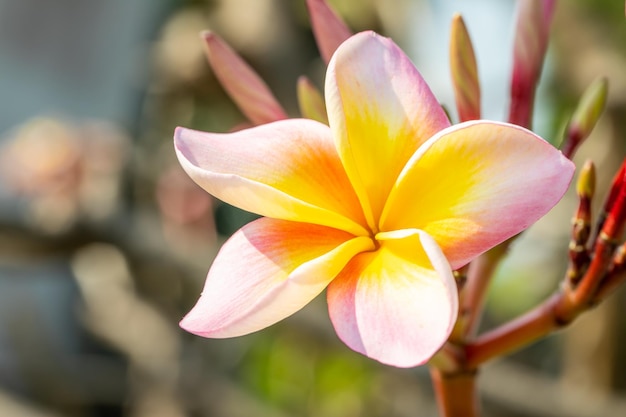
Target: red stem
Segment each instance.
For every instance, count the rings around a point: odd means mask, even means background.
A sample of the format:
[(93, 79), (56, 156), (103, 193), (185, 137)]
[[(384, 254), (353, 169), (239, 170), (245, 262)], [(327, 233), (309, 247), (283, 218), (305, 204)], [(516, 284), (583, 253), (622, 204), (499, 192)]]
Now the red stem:
[(480, 417), (480, 405), (476, 387), (476, 371), (466, 371), (449, 374), (435, 368), (431, 368), (431, 376), (437, 400), (438, 408), (440, 412), (440, 417)]
[(536, 308), (505, 324), (481, 335), (473, 342), (468, 344), (465, 348), (466, 360), (465, 366), (474, 368), (495, 357), (506, 354), (534, 341), (571, 322), (579, 312), (571, 302), (570, 297), (562, 293), (557, 293)]
[(500, 261), (506, 253), (510, 244), (515, 237), (513, 237), (480, 256), (471, 263), (467, 275), (467, 280), (461, 301), (460, 319), (463, 327), (457, 335), (463, 338), (474, 335), (479, 325), (482, 311), (487, 290), (492, 279), (494, 273)]

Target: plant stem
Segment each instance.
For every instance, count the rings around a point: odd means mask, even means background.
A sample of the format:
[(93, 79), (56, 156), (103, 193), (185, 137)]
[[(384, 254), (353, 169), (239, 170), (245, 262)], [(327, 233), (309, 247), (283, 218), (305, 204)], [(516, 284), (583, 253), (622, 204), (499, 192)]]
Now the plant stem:
[(555, 312), (562, 298), (560, 294), (556, 294), (541, 305), (519, 317), (479, 336), (474, 342), (468, 344), (465, 349), (467, 365), (475, 367), (497, 356), (502, 355), (541, 338), (562, 325)]
[(580, 314), (591, 307), (614, 289), (616, 285), (622, 282), (621, 270), (613, 261), (617, 244), (615, 237), (622, 234), (626, 217), (626, 192), (620, 201), (619, 215), (604, 223), (602, 230), (596, 240), (591, 264), (579, 282), (572, 282), (566, 278), (562, 290), (532, 310), (515, 319), (479, 336), (472, 342), (465, 344), (465, 367), (474, 368), (494, 357), (506, 354), (549, 334), (553, 331), (570, 323)]
[(509, 246), (514, 238), (511, 238), (485, 253), (476, 259), (470, 264), (467, 276), (467, 281), (461, 299), (461, 306), (460, 315), (457, 327), (453, 335), (452, 340), (461, 341), (474, 335), (479, 324), (486, 294), (494, 273), (500, 261), (507, 252)]
[(480, 413), (480, 406), (476, 388), (476, 378), (477, 374), (475, 370), (464, 371), (451, 373), (446, 373), (432, 366), (430, 370), (440, 413), (440, 417), (479, 417)]

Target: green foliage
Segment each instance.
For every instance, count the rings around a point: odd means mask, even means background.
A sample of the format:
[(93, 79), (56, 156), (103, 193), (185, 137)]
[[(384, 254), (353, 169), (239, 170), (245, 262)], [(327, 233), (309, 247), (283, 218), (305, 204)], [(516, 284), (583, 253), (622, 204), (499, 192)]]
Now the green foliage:
[(241, 369), (241, 379), (246, 386), (265, 402), (276, 408), (286, 411), (288, 415), (337, 417), (370, 415), (366, 406), (367, 400), (371, 397), (376, 365), (366, 361), (359, 355), (346, 349), (338, 343), (331, 346), (313, 335), (305, 332), (300, 328), (289, 328), (281, 323), (266, 333), (266, 338), (252, 347), (244, 359)]

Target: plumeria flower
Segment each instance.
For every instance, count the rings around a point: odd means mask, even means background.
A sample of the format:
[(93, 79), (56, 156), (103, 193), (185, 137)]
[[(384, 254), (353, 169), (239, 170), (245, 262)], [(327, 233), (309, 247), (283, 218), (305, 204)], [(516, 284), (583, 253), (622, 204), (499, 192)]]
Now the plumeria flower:
[(563, 195), (573, 175), (574, 165), (548, 143), (523, 127), (490, 121), (472, 121), (451, 126), (442, 108), (410, 60), (395, 43), (370, 31), (353, 35), (337, 49), (327, 68), (325, 96), (329, 125), (306, 119), (286, 119), (228, 134), (206, 133), (180, 128), (175, 133), (175, 148), (182, 167), (202, 188), (223, 201), (263, 216), (240, 229), (224, 244), (209, 272), (201, 298), (181, 323), (182, 328), (201, 336), (218, 338), (238, 336), (262, 329), (293, 314), (326, 289), (330, 317), (339, 338), (354, 350), (383, 363), (403, 367), (422, 365), (445, 343), (457, 318), (458, 296), (452, 271), (522, 230), (543, 216)]

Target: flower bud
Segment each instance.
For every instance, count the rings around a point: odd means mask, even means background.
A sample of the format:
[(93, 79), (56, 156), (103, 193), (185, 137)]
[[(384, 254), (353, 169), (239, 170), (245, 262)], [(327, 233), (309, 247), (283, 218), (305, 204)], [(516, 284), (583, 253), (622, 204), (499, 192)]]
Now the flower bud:
[(566, 129), (564, 141), (562, 148), (564, 155), (571, 158), (580, 144), (587, 138), (595, 126), (604, 109), (608, 92), (608, 80), (603, 77), (594, 81), (585, 91), (579, 102), (577, 107)]
[(626, 225), (626, 158), (615, 177), (604, 208), (606, 214), (606, 218), (603, 222), (601, 232), (607, 240), (612, 240), (620, 238)]
[(577, 181), (576, 188), (579, 199), (578, 207), (573, 222), (570, 244), (569, 245), (569, 256), (570, 260), (567, 273), (569, 282), (575, 286), (580, 280), (589, 264), (590, 259), (589, 252), (587, 248), (587, 242), (589, 238), (591, 229), (591, 200), (594, 194), (595, 182), (595, 168), (592, 161), (587, 160), (581, 170)]
[(591, 160), (587, 160), (581, 170), (578, 178), (576, 190), (579, 197), (580, 198), (592, 199), (595, 189), (596, 176), (595, 171), (595, 166)]
[(333, 54), (340, 44), (351, 36), (352, 32), (347, 26), (330, 7), (325, 0), (307, 0), (307, 5), (309, 12), (314, 36), (320, 52), (320, 54), (326, 64), (328, 64)]
[(468, 31), (460, 14), (457, 14), (452, 18), (450, 48), (450, 60), (452, 79), (456, 103), (460, 121), (464, 121), (480, 119), (480, 86), (478, 78), (477, 66), (473, 46)]
[(535, 93), (547, 47), (552, 16), (555, 4), (555, 0), (520, 0), (518, 3), (513, 62), (513, 70), (511, 82), (511, 101), (509, 113), (509, 122), (529, 128), (531, 127)]
[(297, 86), (297, 95), (301, 114), (303, 117), (318, 121), (328, 125), (328, 121), (324, 99), (321, 93), (311, 82), (306, 76), (302, 76), (298, 79)]
[(254, 70), (218, 36), (210, 31), (202, 32), (202, 36), (206, 43), (207, 57), (215, 75), (231, 98), (246, 117), (255, 125), (263, 124), (287, 118), (287, 115), (266, 84)]

